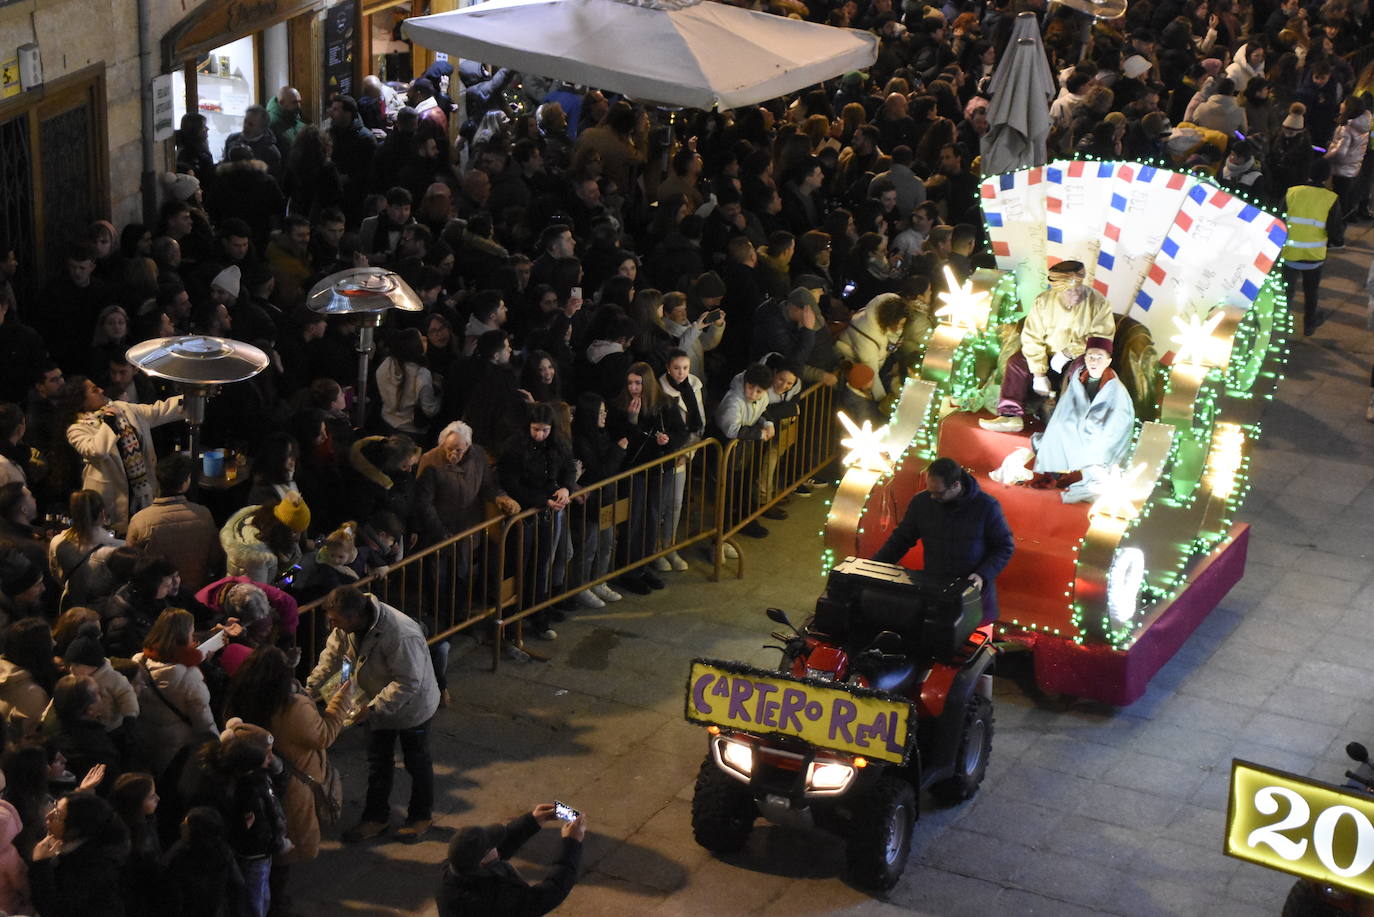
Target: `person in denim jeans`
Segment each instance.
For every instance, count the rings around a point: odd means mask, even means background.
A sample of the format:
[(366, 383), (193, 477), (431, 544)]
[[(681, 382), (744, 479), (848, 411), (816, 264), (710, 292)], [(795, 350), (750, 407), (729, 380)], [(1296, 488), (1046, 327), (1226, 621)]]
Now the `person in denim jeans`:
[(432, 760), (429, 745), (429, 724), (439, 705), (439, 692), (423, 631), (411, 617), (352, 586), (339, 586), (324, 599), (324, 610), (332, 631), (306, 686), (318, 698), (337, 673), (356, 682), (358, 711), (351, 718), (353, 723), (366, 723), (369, 730), (368, 758), (369, 770), (367, 795), (361, 822), (343, 833), (343, 841), (355, 842), (380, 836), (388, 830), (396, 742), (400, 742), (404, 764), (412, 782), (407, 818), (396, 836), (407, 841), (418, 840), (431, 826), (434, 791)]

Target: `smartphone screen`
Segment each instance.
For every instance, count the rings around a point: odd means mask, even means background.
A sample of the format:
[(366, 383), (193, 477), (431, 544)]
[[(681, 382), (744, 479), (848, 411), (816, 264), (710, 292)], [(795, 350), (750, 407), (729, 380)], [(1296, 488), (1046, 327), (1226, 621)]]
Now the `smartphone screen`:
[(575, 809), (561, 802), (555, 801), (555, 813), (557, 818), (563, 821), (573, 821), (581, 814)]
[(352, 660), (345, 658), (341, 664), (341, 675), (340, 679), (341, 683), (349, 681), (352, 675), (354, 666)]
[(570, 291), (570, 299), (582, 299), (582, 288), (579, 286), (573, 286)]

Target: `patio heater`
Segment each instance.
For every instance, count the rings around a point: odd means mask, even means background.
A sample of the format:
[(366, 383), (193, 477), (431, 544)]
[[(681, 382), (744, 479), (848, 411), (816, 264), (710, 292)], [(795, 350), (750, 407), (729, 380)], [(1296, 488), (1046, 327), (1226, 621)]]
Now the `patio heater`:
[(201, 335), (190, 335), (153, 339), (136, 345), (127, 351), (128, 361), (148, 375), (173, 381), (183, 396), (183, 409), (189, 428), (188, 450), (198, 467), (200, 455), (200, 428), (204, 421), (206, 402), (218, 386), (250, 379), (269, 365), (268, 355), (257, 347), (232, 339)]
[(360, 427), (365, 423), (369, 364), (375, 345), (375, 333), (386, 311), (393, 308), (414, 312), (421, 311), (423, 306), (415, 292), (398, 274), (381, 268), (368, 267), (348, 269), (328, 276), (319, 281), (309, 293), (307, 304), (312, 311), (327, 315), (356, 315), (359, 322), (356, 350), (358, 354), (358, 375), (355, 389), (354, 424)]
[(1086, 60), (1092, 32), (1092, 25), (1095, 20), (1112, 20), (1124, 16), (1127, 9), (1127, 0), (1056, 0), (1061, 6), (1086, 14), (1088, 18), (1080, 20), (1081, 44), (1080, 61)]

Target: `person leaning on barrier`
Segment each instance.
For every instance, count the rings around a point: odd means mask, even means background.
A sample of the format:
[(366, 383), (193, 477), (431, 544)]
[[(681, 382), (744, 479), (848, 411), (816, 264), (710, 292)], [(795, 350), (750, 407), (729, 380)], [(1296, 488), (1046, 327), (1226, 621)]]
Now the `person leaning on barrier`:
[(421, 543), (427, 545), (449, 538), (483, 522), (484, 504), (492, 501), (507, 516), (520, 512), (520, 505), (505, 493), (483, 447), (473, 443), (471, 427), (460, 421), (455, 421), (442, 428), (435, 447), (421, 456), (418, 467), (416, 508), (419, 516)]
[(538, 917), (554, 910), (566, 899), (577, 879), (586, 831), (585, 814), (563, 824), (560, 854), (551, 874), (541, 882), (533, 884), (526, 881), (508, 861), (540, 828), (557, 820), (555, 804), (545, 803), (504, 825), (471, 826), (460, 829), (450, 842), (436, 901), (440, 917), (462, 917), (480, 914), (486, 917)]
[[(766, 413), (770, 403), (768, 393), (774, 378), (774, 371), (762, 364), (753, 364), (734, 377), (729, 390), (716, 409), (714, 419), (716, 427), (724, 440), (737, 440), (767, 443), (775, 434), (775, 424), (768, 419)], [(740, 531), (751, 537), (760, 538), (768, 536), (767, 529), (754, 518)], [(780, 510), (774, 515), (786, 516)]]

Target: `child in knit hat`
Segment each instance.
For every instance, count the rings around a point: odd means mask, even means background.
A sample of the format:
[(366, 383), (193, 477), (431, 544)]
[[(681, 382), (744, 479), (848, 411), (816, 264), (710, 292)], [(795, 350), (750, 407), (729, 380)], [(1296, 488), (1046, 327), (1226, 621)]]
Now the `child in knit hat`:
[(302, 602), (308, 602), (325, 595), (338, 586), (355, 583), (360, 577), (358, 572), (351, 566), (357, 558), (356, 536), (357, 522), (344, 523), (325, 538), (316, 553), (315, 564), (306, 580), (296, 592)]
[(89, 677), (94, 680), (105, 702), (103, 708), (106, 714), (102, 722), (107, 732), (114, 732), (130, 726), (138, 717), (140, 710), (136, 692), (126, 677), (113, 669), (105, 656), (100, 640), (101, 632), (99, 624), (87, 624), (82, 626), (77, 637), (68, 646), (62, 658), (70, 674), (77, 677)]

